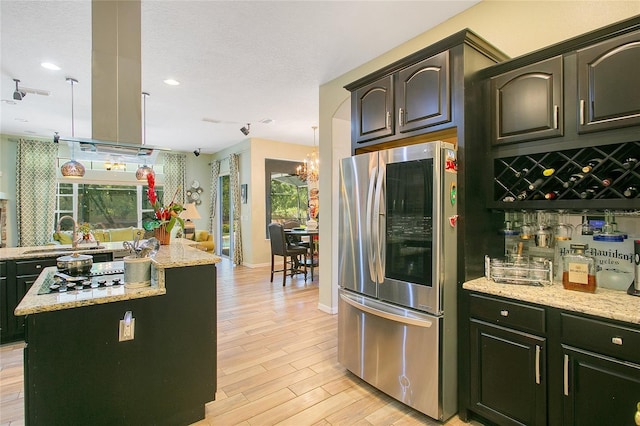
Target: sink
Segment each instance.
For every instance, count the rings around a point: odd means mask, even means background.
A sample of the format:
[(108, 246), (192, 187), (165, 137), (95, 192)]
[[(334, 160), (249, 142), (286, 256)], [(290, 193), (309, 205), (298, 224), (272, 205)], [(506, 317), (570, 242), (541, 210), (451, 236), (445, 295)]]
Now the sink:
[(38, 249), (28, 250), (24, 251), (23, 254), (29, 254), (48, 253), (71, 252), (79, 252), (90, 251), (94, 250), (105, 249), (105, 246), (98, 246), (76, 247), (77, 248), (69, 247), (55, 247)]

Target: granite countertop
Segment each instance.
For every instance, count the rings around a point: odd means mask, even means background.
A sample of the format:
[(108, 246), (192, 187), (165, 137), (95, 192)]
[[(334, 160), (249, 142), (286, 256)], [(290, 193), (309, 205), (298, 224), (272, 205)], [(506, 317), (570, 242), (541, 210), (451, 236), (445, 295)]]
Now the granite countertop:
[(164, 269), (178, 267), (212, 264), (220, 262), (221, 258), (193, 247), (193, 242), (189, 240), (177, 239), (169, 245), (161, 246), (159, 251), (152, 259), (151, 286), (133, 289), (123, 286), (67, 291), (69, 292), (39, 295), (38, 292), (48, 277), (57, 271), (57, 267), (48, 267), (43, 270), (14, 311), (15, 315), (24, 315), (72, 308), (97, 304), (155, 296), (166, 294), (164, 278)]
[(559, 283), (542, 287), (512, 284), (497, 283), (483, 277), (463, 283), (463, 289), (552, 307), (635, 324), (640, 324), (640, 297), (629, 296), (625, 291), (598, 288), (595, 293), (589, 293), (567, 290)]

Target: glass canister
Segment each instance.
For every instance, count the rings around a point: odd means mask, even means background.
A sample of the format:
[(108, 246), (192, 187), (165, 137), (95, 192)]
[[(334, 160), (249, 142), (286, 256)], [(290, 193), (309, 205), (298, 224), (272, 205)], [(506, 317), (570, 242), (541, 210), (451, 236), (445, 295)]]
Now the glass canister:
[(570, 247), (571, 252), (563, 256), (563, 272), (562, 281), (564, 289), (594, 293), (597, 287), (596, 278), (596, 269), (595, 258), (584, 253), (588, 248), (588, 244), (571, 244)]

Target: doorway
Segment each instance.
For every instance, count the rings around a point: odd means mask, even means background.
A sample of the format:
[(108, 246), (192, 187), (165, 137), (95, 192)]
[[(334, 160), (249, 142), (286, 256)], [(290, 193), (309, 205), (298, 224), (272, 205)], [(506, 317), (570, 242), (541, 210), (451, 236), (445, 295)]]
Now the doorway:
[(218, 235), (218, 240), (215, 245), (220, 248), (218, 252), (219, 255), (225, 257), (230, 257), (230, 254), (233, 253), (233, 240), (230, 235), (233, 235), (233, 211), (231, 199), (230, 182), (230, 175), (219, 176), (218, 194), (219, 204), (218, 225), (217, 223), (218, 231), (215, 235)]

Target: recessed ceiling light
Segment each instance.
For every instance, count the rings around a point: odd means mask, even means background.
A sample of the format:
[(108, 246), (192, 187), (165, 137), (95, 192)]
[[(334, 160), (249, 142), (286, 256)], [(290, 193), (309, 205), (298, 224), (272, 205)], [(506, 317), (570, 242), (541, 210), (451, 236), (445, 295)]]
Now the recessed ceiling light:
[(166, 84), (176, 86), (180, 84), (180, 82), (176, 80), (172, 79), (165, 79), (164, 82)]
[(262, 119), (258, 122), (265, 124), (270, 124), (274, 122), (275, 122), (275, 120), (270, 118), (265, 118), (263, 119)]
[(15, 121), (24, 122), (28, 122), (28, 119), (22, 118), (14, 118)]
[(7, 104), (14, 105), (17, 103), (13, 100), (11, 100), (4, 99), (0, 102)]
[(48, 62), (45, 62), (41, 63), (41, 65), (42, 67), (47, 69), (56, 71), (61, 69), (60, 67), (55, 64)]

